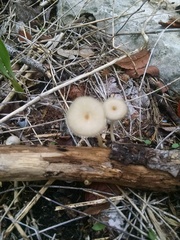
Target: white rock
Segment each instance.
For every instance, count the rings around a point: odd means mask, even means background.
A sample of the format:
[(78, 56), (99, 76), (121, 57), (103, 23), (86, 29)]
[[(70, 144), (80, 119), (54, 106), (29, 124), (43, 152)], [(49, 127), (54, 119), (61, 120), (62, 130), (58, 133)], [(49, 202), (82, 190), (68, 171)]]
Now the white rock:
[[(158, 0), (145, 1), (123, 0), (125, 1), (103, 0), (98, 1), (94, 0), (89, 1), (85, 0), (78, 1), (76, 0), (71, 0), (65, 1), (59, 0), (58, 9), (59, 16), (63, 16), (62, 20), (67, 20), (67, 23), (79, 16), (83, 12), (88, 12), (93, 14), (98, 19), (104, 19), (110, 17), (115, 19), (113, 28), (113, 20), (104, 21), (98, 24), (98, 28), (105, 27), (106, 32), (112, 34), (118, 31), (120, 35), (114, 38), (115, 46), (128, 52), (141, 48), (144, 44), (144, 39), (140, 33), (144, 27), (145, 32), (155, 32), (148, 35), (149, 39), (148, 46), (153, 52), (150, 64), (155, 65), (159, 68), (161, 77), (166, 83), (173, 81), (180, 76), (180, 31), (175, 31), (172, 29), (162, 34), (163, 28), (158, 23), (160, 20), (164, 22), (168, 21), (169, 17), (176, 17), (180, 18), (180, 14), (177, 14), (174, 10), (176, 6), (180, 5), (180, 0), (176, 0), (172, 1), (168, 0), (161, 4), (158, 4), (162, 1)], [(176, 91), (180, 93), (180, 80), (171, 85)], [(123, 35), (124, 32), (130, 35)], [(122, 15), (126, 15), (123, 18)], [(127, 24), (123, 24), (127, 21)], [(138, 12), (136, 11), (140, 8)]]
[(11, 135), (13, 136), (8, 137), (6, 141), (6, 145), (16, 145), (20, 144), (20, 140), (17, 136)]

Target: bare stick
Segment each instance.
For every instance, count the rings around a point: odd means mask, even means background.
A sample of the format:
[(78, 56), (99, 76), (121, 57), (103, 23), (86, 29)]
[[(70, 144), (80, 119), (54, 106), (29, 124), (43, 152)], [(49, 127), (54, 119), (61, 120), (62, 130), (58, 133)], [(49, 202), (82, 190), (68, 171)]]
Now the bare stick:
[(101, 66), (87, 73), (82, 74), (66, 81), (60, 85), (57, 86), (41, 94), (30, 101), (26, 103), (26, 104), (12, 112), (6, 116), (1, 119), (0, 120), (0, 124), (6, 121), (17, 114), (23, 111), (28, 107), (34, 104), (44, 97), (45, 97), (67, 86), (71, 84), (89, 76), (110, 66), (114, 64), (118, 61), (126, 57), (126, 55), (124, 55), (119, 58), (117, 58), (113, 60), (108, 63)]
[(7, 229), (4, 234), (4, 235), (6, 238), (13, 229), (16, 223), (17, 222), (21, 220), (29, 211), (36, 203), (40, 198), (46, 191), (48, 188), (53, 182), (53, 180), (49, 180), (46, 185), (42, 187), (39, 191), (25, 207), (24, 209), (19, 212), (13, 222)]

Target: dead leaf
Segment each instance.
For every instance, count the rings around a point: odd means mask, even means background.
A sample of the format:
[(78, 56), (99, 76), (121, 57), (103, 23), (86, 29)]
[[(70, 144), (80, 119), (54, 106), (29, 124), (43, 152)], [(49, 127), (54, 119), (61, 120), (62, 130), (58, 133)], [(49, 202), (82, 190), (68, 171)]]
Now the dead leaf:
[(156, 84), (156, 86), (160, 89), (162, 93), (164, 93), (168, 91), (168, 87), (161, 81), (157, 81)]
[(150, 53), (151, 52), (145, 49), (144, 49), (140, 51), (139, 52), (124, 58), (124, 59), (121, 60), (116, 62), (115, 65), (117, 65), (121, 67), (121, 68), (128, 69), (136, 69), (143, 68), (147, 63), (149, 59)]
[(180, 117), (180, 102), (179, 100), (177, 107), (177, 116)]
[(80, 48), (79, 53), (80, 56), (84, 58), (88, 58), (92, 56), (94, 56), (94, 51), (92, 51), (92, 49), (88, 46), (82, 46), (84, 47)]
[(32, 37), (29, 32), (28, 32), (24, 29), (19, 29), (18, 36), (18, 41), (21, 42), (27, 43), (27, 40), (32, 40)]
[(67, 96), (68, 100), (71, 100), (72, 101), (78, 97), (84, 96), (85, 94), (85, 88), (83, 84), (79, 84), (77, 85), (73, 84), (69, 87), (66, 87), (61, 89), (61, 92), (63, 96)]
[(100, 204), (89, 207), (85, 210), (84, 209), (84, 213), (88, 214), (89, 215), (97, 215), (103, 211), (104, 210), (109, 208), (110, 207), (110, 203), (107, 202), (107, 203)]
[(173, 18), (169, 18), (169, 21), (167, 22), (159, 21), (159, 24), (164, 27), (175, 28), (180, 28), (180, 20)]
[(89, 57), (94, 55), (94, 53), (90, 47), (88, 46), (84, 46), (78, 50), (72, 50), (74, 49), (68, 50), (60, 48), (57, 51), (58, 54), (62, 56), (70, 59), (74, 59), (76, 55), (77, 56), (80, 56), (84, 58), (89, 58)]
[(84, 87), (81, 85), (73, 85), (75, 84), (71, 85), (69, 92), (68, 98), (71, 100), (77, 99), (76, 98), (84, 95), (85, 91)]
[(57, 53), (61, 56), (66, 57), (64, 58), (74, 59), (76, 55), (77, 56), (79, 53), (79, 51), (77, 50), (68, 50), (60, 48), (57, 50)]
[[(113, 184), (97, 183), (95, 182), (90, 185), (90, 188), (101, 195), (109, 197), (116, 194), (118, 195), (120, 191), (119, 190), (117, 186)], [(104, 203), (92, 206), (86, 209), (84, 212), (91, 215), (96, 215), (100, 213), (104, 210), (109, 208), (110, 204), (109, 202), (105, 203)], [(91, 201), (96, 200), (102, 198), (102, 197), (95, 194), (93, 194), (93, 190), (92, 192), (86, 192), (85, 195), (85, 200), (87, 201)]]
[(110, 73), (110, 68), (106, 68), (104, 69), (100, 72), (102, 77), (105, 78), (106, 78), (110, 75), (111, 71)]
[(131, 77), (127, 74), (123, 73), (119, 75), (120, 79), (125, 82), (128, 82), (130, 78)]
[(32, 36), (31, 35), (26, 29), (24, 22), (17, 22), (15, 26), (15, 30), (18, 36), (18, 41), (22, 43), (26, 43), (29, 41), (27, 40), (32, 40)]
[(157, 90), (157, 89), (163, 93), (167, 92), (168, 90), (168, 86), (164, 84), (164, 83), (163, 81), (158, 79), (159, 78), (154, 78), (149, 76), (148, 79), (148, 83), (149, 81), (150, 85), (153, 90)]
[[(112, 196), (114, 194), (119, 194), (120, 191), (119, 190), (117, 186), (113, 184), (99, 183), (95, 183), (97, 182), (90, 184), (90, 188), (96, 191), (100, 192), (102, 193), (98, 193), (105, 196)], [(90, 192), (86, 192), (85, 195), (85, 200), (88, 201), (96, 200), (102, 198), (102, 197), (97, 195)]]
[[(145, 68), (144, 66), (143, 68), (139, 68), (135, 70), (136, 69), (129, 69), (125, 71), (130, 77), (136, 79), (134, 78), (139, 78), (140, 76), (144, 74)], [(158, 77), (159, 75), (159, 69), (155, 66), (149, 66), (147, 69), (146, 74), (148, 74), (154, 77)]]

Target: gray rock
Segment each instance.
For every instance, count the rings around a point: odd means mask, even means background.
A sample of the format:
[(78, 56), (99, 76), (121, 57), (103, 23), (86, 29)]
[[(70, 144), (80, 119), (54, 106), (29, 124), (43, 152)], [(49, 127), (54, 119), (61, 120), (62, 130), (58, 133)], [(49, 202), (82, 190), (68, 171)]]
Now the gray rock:
[(128, 52), (144, 47), (145, 43), (144, 39), (140, 33), (144, 29), (148, 37), (148, 47), (153, 51), (150, 64), (158, 67), (160, 71), (160, 76), (165, 82), (170, 84), (170, 88), (174, 89), (176, 92), (180, 93), (180, 29), (169, 29), (165, 30), (158, 22), (161, 21), (165, 22), (168, 21), (169, 17), (175, 17), (180, 19), (180, 14), (175, 12), (175, 7), (180, 5), (180, 0), (174, 0), (173, 2), (169, 0), (165, 1), (140, 1), (128, 0), (124, 1), (112, 0), (98, 0), (100, 1), (92, 0), (91, 1), (83, 0), (79, 1), (73, 0), (64, 1), (60, 0), (58, 4), (58, 12), (59, 16), (63, 16), (63, 20), (67, 24), (84, 12), (88, 12), (93, 14), (98, 19), (112, 18), (112, 19), (104, 21), (98, 23), (98, 27), (104, 29), (109, 34), (119, 33), (114, 38), (114, 44), (112, 41), (112, 46), (122, 49)]

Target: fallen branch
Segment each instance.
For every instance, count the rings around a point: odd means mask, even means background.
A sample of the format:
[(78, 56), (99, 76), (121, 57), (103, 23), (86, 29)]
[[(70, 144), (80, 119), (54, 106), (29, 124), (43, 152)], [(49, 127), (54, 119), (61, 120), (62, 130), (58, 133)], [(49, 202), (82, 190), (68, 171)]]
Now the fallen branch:
[(15, 57), (18, 55), (21, 55), (20, 61), (28, 66), (33, 68), (39, 71), (45, 75), (46, 75), (47, 70), (44, 65), (39, 62), (38, 61), (34, 59), (29, 57), (22, 54), (20, 54), (22, 53), (11, 46), (7, 44), (6, 43), (6, 48), (10, 55), (10, 56)]
[(176, 150), (171, 151), (146, 148), (144, 146), (133, 144), (118, 144), (114, 143), (111, 149), (105, 148), (71, 147), (53, 147), (31, 146), (0, 146), (0, 181), (26, 181), (52, 179), (57, 179), (66, 181), (101, 182), (112, 183), (127, 187), (159, 191), (173, 191), (180, 190), (180, 151)]

